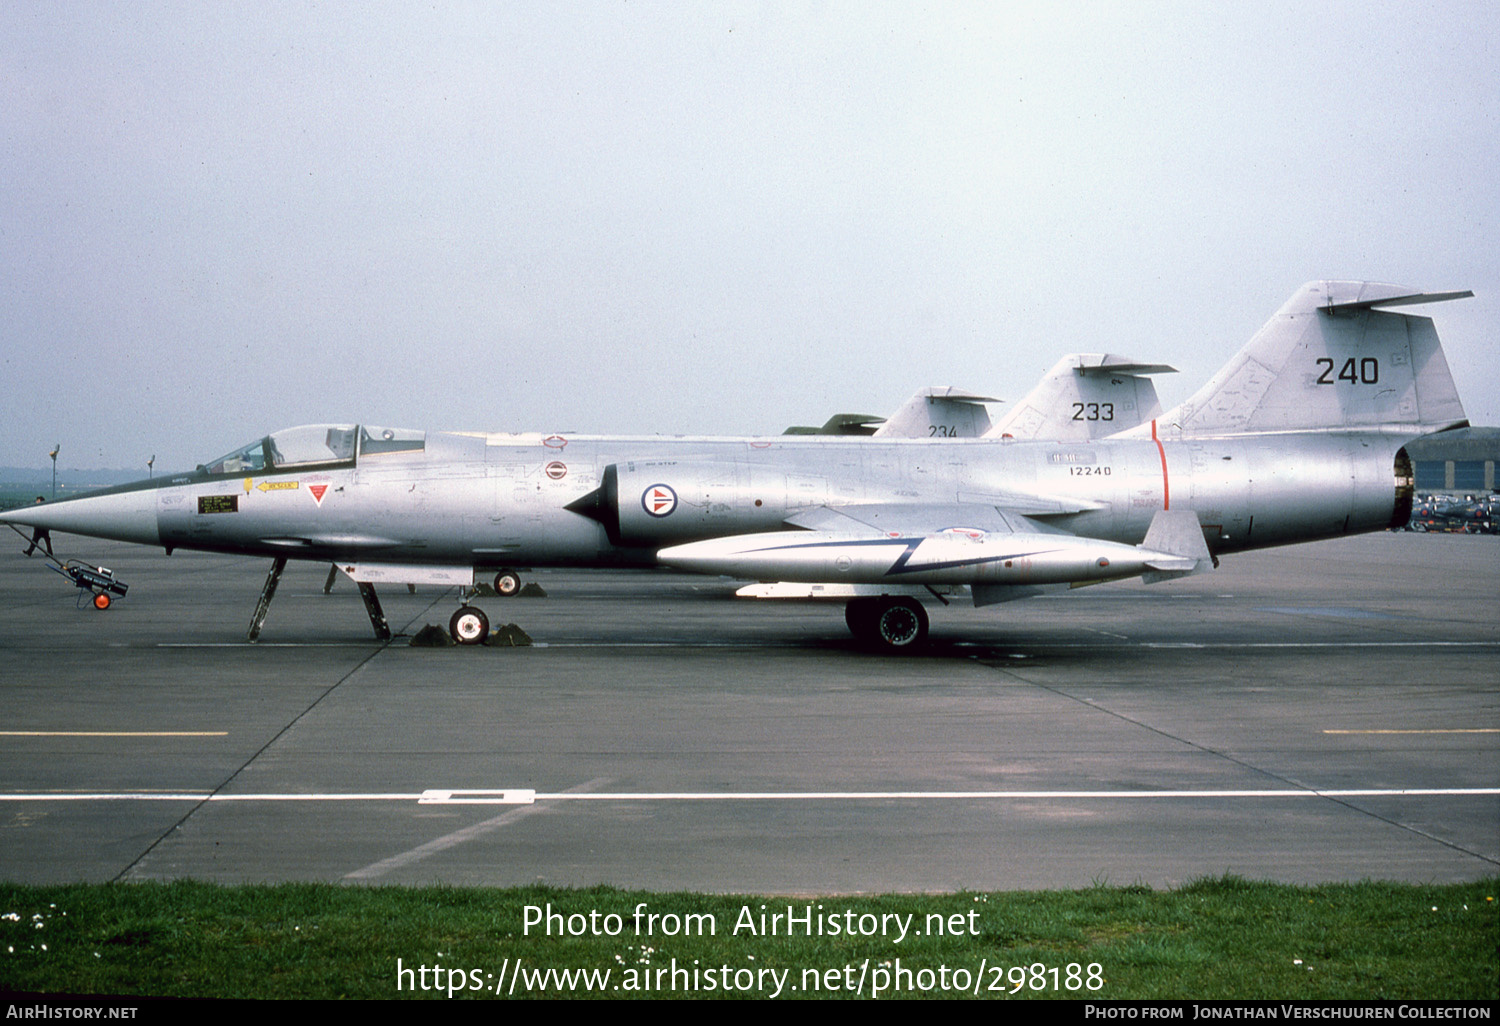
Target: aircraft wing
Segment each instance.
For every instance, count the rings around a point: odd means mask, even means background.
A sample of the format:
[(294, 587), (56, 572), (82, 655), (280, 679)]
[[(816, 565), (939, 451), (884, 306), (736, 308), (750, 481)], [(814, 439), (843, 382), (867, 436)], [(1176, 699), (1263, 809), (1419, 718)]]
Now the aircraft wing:
[(294, 552), (303, 549), (331, 549), (346, 552), (376, 551), (397, 548), (403, 544), (400, 540), (373, 535), (342, 533), (316, 533), (297, 535), (269, 536), (258, 539), (261, 544)]
[(963, 529), (999, 533), (1036, 532), (1039, 528), (1020, 513), (1007, 511), (995, 505), (972, 503), (880, 504), (825, 506), (800, 512), (788, 518), (786, 524), (809, 532), (840, 536), (890, 537), (894, 535), (929, 535), (952, 529)]
[(869, 533), (886, 535), (893, 531), (905, 534), (930, 534), (956, 527), (971, 527), (986, 531), (1025, 532), (1051, 530), (1029, 519), (1068, 515), (1100, 508), (1102, 504), (1085, 500), (1052, 498), (1045, 496), (1009, 494), (974, 496), (968, 501), (949, 503), (889, 503), (829, 505), (801, 511), (787, 518), (784, 523), (791, 527), (812, 531), (854, 534)]

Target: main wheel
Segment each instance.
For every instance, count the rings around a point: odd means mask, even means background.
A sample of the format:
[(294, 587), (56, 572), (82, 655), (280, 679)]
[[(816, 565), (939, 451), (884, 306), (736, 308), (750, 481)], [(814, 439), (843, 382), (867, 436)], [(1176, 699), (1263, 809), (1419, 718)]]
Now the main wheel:
[(450, 634), (457, 643), (467, 645), (481, 644), (489, 635), (489, 622), (484, 612), (476, 607), (466, 605), (459, 608), (450, 619)]
[(112, 597), (107, 593), (101, 592), (94, 595), (92, 601), (93, 606), (96, 610), (103, 611), (109, 609), (112, 603)]
[(875, 616), (878, 610), (878, 600), (871, 598), (855, 598), (846, 603), (845, 614), (846, 624), (856, 639), (863, 643), (873, 642), (875, 638)]
[(912, 649), (921, 645), (928, 633), (928, 618), (921, 603), (909, 598), (882, 599), (874, 617), (874, 636), (877, 643), (888, 650), (896, 651)]
[(498, 573), (494, 579), (493, 586), (496, 593), (502, 597), (510, 597), (518, 593), (521, 587), (521, 579), (515, 571), (506, 570)]

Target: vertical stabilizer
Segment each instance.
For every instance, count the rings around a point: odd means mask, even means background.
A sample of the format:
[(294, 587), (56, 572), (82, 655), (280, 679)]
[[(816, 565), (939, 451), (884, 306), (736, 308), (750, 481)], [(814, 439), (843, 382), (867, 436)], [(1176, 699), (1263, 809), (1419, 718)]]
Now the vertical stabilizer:
[(1469, 297), (1472, 292), (1422, 293), (1402, 286), (1366, 282), (1324, 281), (1305, 284), (1229, 363), (1189, 400), (1159, 418), (1164, 434), (1201, 435), (1350, 428), (1410, 428), (1415, 433), (1427, 433), (1467, 423), (1432, 321), (1383, 308)]
[(1174, 367), (1143, 364), (1112, 354), (1071, 354), (1061, 359), (1024, 398), (1015, 404), (988, 433), (988, 437), (1083, 441), (1118, 433), (1150, 420), (1162, 412), (1153, 382), (1145, 375), (1174, 372)]
[(928, 387), (917, 392), (873, 433), (877, 437), (906, 438), (974, 438), (983, 436), (992, 424), (984, 404), (999, 401), (951, 387)]

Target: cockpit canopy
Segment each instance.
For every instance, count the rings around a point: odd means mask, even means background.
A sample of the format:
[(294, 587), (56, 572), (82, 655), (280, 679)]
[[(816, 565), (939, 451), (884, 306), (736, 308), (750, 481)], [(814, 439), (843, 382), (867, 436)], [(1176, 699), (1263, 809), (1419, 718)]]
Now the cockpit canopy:
[(255, 474), (286, 469), (320, 469), (353, 466), (359, 456), (420, 451), (425, 448), (425, 432), (358, 425), (308, 425), (278, 431), (200, 467), (205, 473), (234, 475)]

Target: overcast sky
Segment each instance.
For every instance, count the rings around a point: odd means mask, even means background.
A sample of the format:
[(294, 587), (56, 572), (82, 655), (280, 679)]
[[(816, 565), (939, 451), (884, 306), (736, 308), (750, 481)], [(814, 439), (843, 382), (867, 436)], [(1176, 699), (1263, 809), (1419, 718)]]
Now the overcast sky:
[(1500, 116), (1500, 17), (1476, 3), (619, 3), (0, 3), (0, 465), (48, 466), (47, 449), (61, 441), (61, 467), (189, 467), (280, 427), (336, 420), (432, 429), (764, 434), (845, 411), (888, 414), (921, 385), (952, 385), (1015, 400), (1064, 352), (1109, 351), (1181, 368), (1157, 384), (1167, 406), (1183, 398), (1226, 361), (1304, 280), (1339, 277), (1394, 281), (1427, 290), (1473, 288), (1477, 298), (1431, 307), (1472, 422), (1500, 424)]

